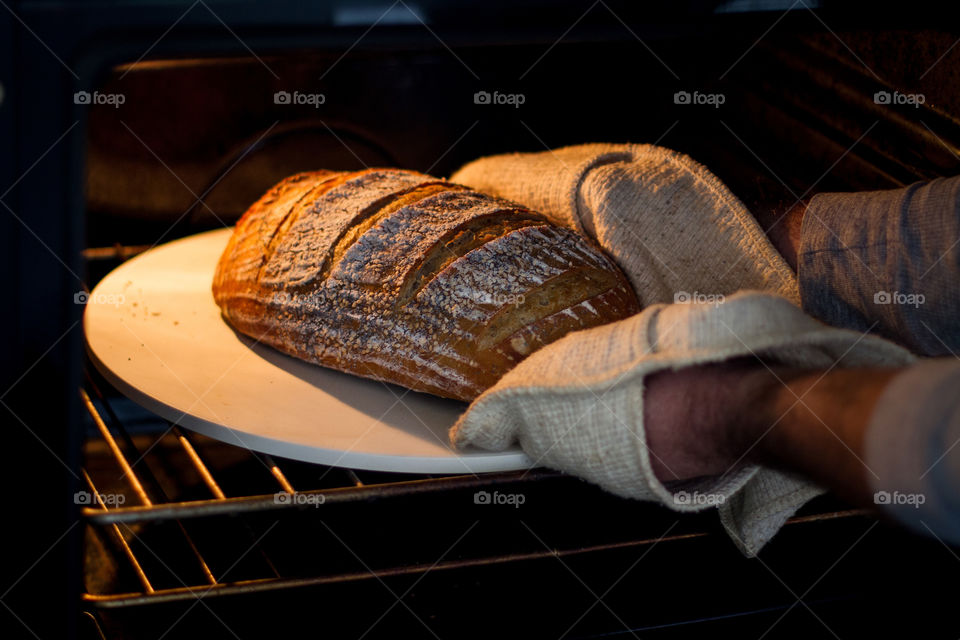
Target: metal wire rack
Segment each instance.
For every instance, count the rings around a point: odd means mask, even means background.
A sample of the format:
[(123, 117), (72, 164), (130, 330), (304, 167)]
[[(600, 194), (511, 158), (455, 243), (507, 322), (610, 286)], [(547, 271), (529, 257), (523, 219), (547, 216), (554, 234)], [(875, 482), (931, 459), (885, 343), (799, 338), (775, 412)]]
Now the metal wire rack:
[[(403, 476), (284, 461), (283, 465), (271, 456), (222, 444), (183, 431), (168, 422), (166, 430), (148, 435), (131, 433), (113, 408), (113, 403), (90, 374), (79, 393), (97, 434), (88, 447), (87, 459), (98, 468), (81, 470), (89, 492), (83, 514), (87, 525), (113, 557), (136, 581), (120, 581), (111, 589), (88, 587), (83, 599), (95, 607), (110, 608), (158, 602), (251, 593), (320, 584), (373, 579), (556, 556), (561, 557), (611, 549), (637, 547), (714, 535), (719, 531), (703, 517), (690, 517), (666, 534), (608, 536), (562, 548), (526, 548), (522, 546), (490, 544), (487, 552), (427, 562), (395, 562), (406, 555), (396, 548), (388, 562), (355, 570), (336, 565), (306, 576), (302, 568), (290, 574), (275, 562), (265, 542), (264, 522), (318, 515), (315, 505), (322, 505), (324, 517), (337, 507), (364, 505), (374, 510), (388, 503), (417, 501), (442, 511), (452, 502), (475, 508), (471, 494), (484, 490), (553, 492), (596, 502), (619, 501), (565, 474), (543, 469), (475, 475)], [(198, 532), (205, 521), (227, 518), (232, 537), (257, 560), (244, 572), (253, 576), (234, 579), (209, 558), (210, 535)], [(244, 472), (256, 472), (263, 476), (250, 483), (260, 490), (233, 495), (218, 478), (217, 465), (228, 469), (245, 457)], [(175, 585), (159, 586), (147, 565), (155, 571), (176, 573), (164, 556), (173, 546), (188, 559), (176, 561), (177, 567), (193, 564), (186, 573), (194, 578)], [(175, 496), (153, 469), (158, 466), (196, 486)], [(853, 510), (827, 511), (796, 517), (791, 523), (847, 517), (861, 513)], [(313, 467), (312, 485), (291, 478), (303, 469), (288, 473), (284, 467)], [(206, 459), (205, 450), (227, 450), (232, 466)], [(157, 547), (144, 539), (153, 527), (163, 527), (163, 544)]]

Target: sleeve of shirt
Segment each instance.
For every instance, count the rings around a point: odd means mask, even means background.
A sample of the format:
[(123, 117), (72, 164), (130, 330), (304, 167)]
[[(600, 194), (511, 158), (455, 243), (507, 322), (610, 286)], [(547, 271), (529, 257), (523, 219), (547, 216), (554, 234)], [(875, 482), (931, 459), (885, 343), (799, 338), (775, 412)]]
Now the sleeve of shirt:
[(883, 511), (906, 526), (926, 535), (934, 535), (947, 544), (960, 545), (960, 416), (960, 361), (952, 357), (926, 360), (906, 370), (893, 379), (878, 401), (864, 438), (864, 460), (874, 493), (874, 501)]
[(797, 265), (803, 310), (830, 325), (864, 331), (874, 331), (922, 355), (943, 355), (960, 351), (960, 205), (960, 176), (917, 183), (901, 189), (871, 192), (818, 194), (810, 200), (803, 219)]

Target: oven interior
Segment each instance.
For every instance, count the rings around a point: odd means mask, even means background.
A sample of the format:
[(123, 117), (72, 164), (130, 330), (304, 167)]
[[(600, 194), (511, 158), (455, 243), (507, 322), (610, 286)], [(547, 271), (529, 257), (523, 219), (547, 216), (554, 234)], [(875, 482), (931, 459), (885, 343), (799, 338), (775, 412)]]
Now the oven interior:
[[(395, 165), (445, 177), (472, 158), (509, 151), (535, 151), (591, 141), (656, 143), (687, 153), (717, 173), (768, 227), (783, 208), (817, 191), (891, 188), (960, 170), (960, 97), (956, 92), (960, 55), (953, 29), (890, 19), (867, 25), (848, 16), (805, 12), (715, 15), (691, 22), (618, 11), (600, 2), (555, 30), (519, 21), (494, 38), (495, 23), (437, 32), (394, 7), (379, 24), (365, 14), (319, 37), (270, 40), (249, 26), (239, 46), (203, 46), (186, 22), (141, 59), (120, 57), (97, 74), (96, 91), (126, 96), (123, 105), (91, 105), (83, 114), (84, 278), (90, 288), (111, 269), (155, 244), (233, 223), (254, 199), (281, 178), (301, 170)], [(685, 515), (612, 496), (580, 480), (550, 470), (454, 476), (383, 473), (314, 465), (266, 456), (179, 429), (116, 392), (88, 362), (82, 371), (79, 401), (82, 412), (81, 491), (124, 496), (121, 504), (82, 504), (82, 638), (247, 637), (314, 632), (336, 637), (486, 637), (492, 634), (582, 638), (609, 636), (675, 637), (719, 632), (753, 636), (848, 635), (922, 626), (956, 630), (948, 591), (932, 585), (954, 583), (956, 553), (934, 541), (916, 539), (828, 495), (809, 503), (755, 560), (740, 556), (712, 513)], [(925, 94), (923, 106), (877, 104), (875, 93), (895, 90)], [(522, 506), (474, 504), (477, 491), (524, 494)], [(674, 95), (684, 91), (723, 94), (722, 106), (678, 104)], [(274, 493), (293, 490), (323, 496), (323, 505), (277, 504)], [(477, 91), (523, 94), (522, 106), (475, 103)], [(279, 91), (323, 94), (323, 104), (277, 104)]]

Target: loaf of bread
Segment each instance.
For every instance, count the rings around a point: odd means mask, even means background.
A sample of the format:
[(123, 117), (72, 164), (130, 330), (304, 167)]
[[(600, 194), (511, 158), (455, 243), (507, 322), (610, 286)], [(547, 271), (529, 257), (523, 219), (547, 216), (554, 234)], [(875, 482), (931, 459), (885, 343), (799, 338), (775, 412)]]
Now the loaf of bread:
[(471, 401), (531, 352), (573, 331), (621, 319), (639, 311), (637, 300), (625, 276), (601, 250), (577, 232), (551, 224), (544, 217), (517, 204), (416, 172), (393, 169), (372, 169), (356, 172), (307, 172), (285, 179), (268, 192), (241, 217), (216, 269), (212, 292), (226, 319), (237, 330), (292, 356), (337, 370), (459, 400)]

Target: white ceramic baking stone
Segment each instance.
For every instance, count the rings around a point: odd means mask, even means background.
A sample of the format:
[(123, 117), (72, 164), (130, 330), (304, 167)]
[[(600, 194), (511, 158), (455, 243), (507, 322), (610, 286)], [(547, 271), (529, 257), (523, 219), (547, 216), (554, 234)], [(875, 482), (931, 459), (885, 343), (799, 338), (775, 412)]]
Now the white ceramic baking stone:
[(458, 454), (449, 447), (447, 433), (466, 404), (345, 374), (297, 360), (235, 332), (222, 318), (210, 292), (214, 269), (232, 230), (223, 228), (161, 245), (123, 264), (103, 279), (90, 295), (83, 318), (88, 351), (96, 367), (117, 388), (139, 404), (178, 425), (234, 445), (292, 459), (351, 468), (414, 473), (475, 473), (529, 468), (532, 462), (518, 447), (504, 452), (471, 451)]

